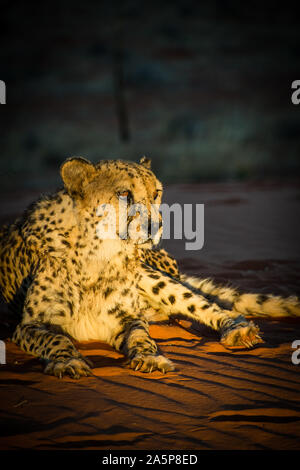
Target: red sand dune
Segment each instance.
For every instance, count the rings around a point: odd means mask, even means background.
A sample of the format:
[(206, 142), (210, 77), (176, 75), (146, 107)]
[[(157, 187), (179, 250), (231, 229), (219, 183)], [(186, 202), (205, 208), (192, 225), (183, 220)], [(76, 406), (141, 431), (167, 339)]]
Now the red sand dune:
[[(125, 368), (123, 357), (103, 343), (79, 343), (80, 351), (94, 362), (94, 376), (77, 381), (67, 378), (60, 380), (43, 374), (39, 360), (24, 353), (12, 343), (7, 341), (7, 364), (0, 366), (1, 449), (199, 449), (300, 449), (300, 366), (292, 363), (292, 342), (300, 337), (300, 321), (295, 319), (276, 320), (258, 319), (265, 343), (251, 350), (227, 350), (219, 344), (217, 335), (202, 326), (183, 321), (169, 325), (152, 325), (151, 332), (162, 352), (177, 364), (176, 370), (166, 375), (156, 372), (148, 375)], [(164, 244), (179, 259), (183, 272), (214, 277), (252, 291), (271, 292), (283, 295), (299, 293), (299, 258), (297, 220), (295, 214), (299, 213), (299, 192), (296, 186), (232, 184), (169, 187), (166, 193), (167, 202), (205, 202), (205, 246), (200, 252), (184, 251), (184, 241), (169, 241)], [(1, 338), (7, 337), (9, 319), (2, 308)], [(26, 198), (14, 199), (10, 196), (16, 216)], [(9, 219), (6, 205), (2, 212), (2, 220)]]

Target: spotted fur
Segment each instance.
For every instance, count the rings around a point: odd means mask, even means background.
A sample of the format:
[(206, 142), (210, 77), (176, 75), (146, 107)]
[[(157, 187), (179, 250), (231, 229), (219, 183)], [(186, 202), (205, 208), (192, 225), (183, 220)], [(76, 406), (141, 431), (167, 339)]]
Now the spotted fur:
[(122, 239), (122, 226), (116, 226), (118, 237), (112, 241), (99, 238), (97, 227), (103, 214), (98, 208), (104, 204), (112, 204), (118, 213), (119, 194), (130, 194), (134, 203), (143, 203), (150, 211), (150, 204), (161, 204), (162, 186), (151, 170), (149, 159), (143, 158), (139, 164), (121, 161), (102, 161), (95, 166), (83, 158), (71, 158), (62, 165), (61, 172), (64, 188), (35, 202), (16, 222), (0, 231), (0, 292), (12, 309), (20, 314), (20, 321), (13, 335), (13, 340), (25, 351), (46, 360), (44, 372), (59, 377), (69, 375), (74, 378), (90, 375), (92, 364), (75, 348), (74, 341), (91, 340), (105, 341), (126, 356), (130, 367), (145, 372), (156, 370), (164, 372), (173, 371), (174, 365), (159, 352), (156, 344), (149, 334), (149, 322), (168, 319), (179, 314), (205, 324), (218, 332), (224, 345), (250, 347), (262, 341), (257, 326), (246, 320), (242, 314), (276, 312), (299, 315), (299, 304), (297, 299), (291, 298), (285, 300), (278, 297), (249, 294), (240, 294), (235, 290), (217, 286), (209, 280), (187, 277), (179, 272), (176, 261), (167, 253), (154, 247), (161, 235), (161, 215), (156, 214), (158, 226), (157, 233), (150, 233), (147, 241)]

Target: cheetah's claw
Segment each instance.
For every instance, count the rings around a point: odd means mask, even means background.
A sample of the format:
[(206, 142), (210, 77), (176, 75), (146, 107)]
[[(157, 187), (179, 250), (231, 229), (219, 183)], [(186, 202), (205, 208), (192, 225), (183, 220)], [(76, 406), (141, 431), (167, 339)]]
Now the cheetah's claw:
[(72, 357), (66, 360), (50, 360), (44, 369), (44, 373), (49, 375), (53, 375), (59, 378), (61, 378), (66, 375), (68, 375), (74, 379), (78, 379), (82, 376), (92, 376), (93, 374), (88, 364), (89, 361), (86, 360), (86, 358), (78, 358)]
[(221, 343), (226, 347), (243, 347), (250, 348), (254, 346), (259, 343), (264, 343), (263, 339), (259, 336), (259, 329), (252, 321), (247, 325), (240, 325), (235, 328), (230, 330), (223, 333), (221, 339)]
[(138, 371), (146, 373), (150, 373), (156, 370), (166, 373), (174, 370), (176, 368), (171, 361), (166, 358), (162, 355), (147, 355), (137, 354), (134, 358), (129, 361), (129, 366), (136, 371)]

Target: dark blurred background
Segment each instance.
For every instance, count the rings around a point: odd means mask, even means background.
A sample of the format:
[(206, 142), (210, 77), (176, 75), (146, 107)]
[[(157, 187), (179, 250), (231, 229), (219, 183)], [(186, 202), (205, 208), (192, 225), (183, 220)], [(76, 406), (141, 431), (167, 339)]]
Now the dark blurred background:
[(84, 156), (95, 162), (102, 158), (120, 158), (136, 160), (144, 154), (152, 158), (155, 170), (162, 181), (168, 183), (298, 178), (300, 167), (300, 107), (291, 103), (291, 82), (300, 78), (299, 20), (291, 4), (264, 4), (260, 1), (218, 0), (203, 2), (185, 0), (152, 2), (148, 4), (135, 0), (122, 1), (50, 2), (1, 2), (1, 46), (0, 77), (7, 85), (7, 104), (1, 106), (0, 137), (1, 146), (0, 173), (1, 190), (51, 188), (59, 184), (58, 168), (65, 158), (74, 155)]

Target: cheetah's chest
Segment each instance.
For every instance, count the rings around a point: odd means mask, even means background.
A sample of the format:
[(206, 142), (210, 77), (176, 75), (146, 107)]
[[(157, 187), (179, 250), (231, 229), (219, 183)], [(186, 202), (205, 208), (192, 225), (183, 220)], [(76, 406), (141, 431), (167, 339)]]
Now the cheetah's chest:
[(135, 316), (141, 311), (141, 299), (137, 290), (131, 280), (129, 280), (122, 285), (113, 282), (109, 283), (105, 282), (96, 288), (82, 290), (80, 303), (76, 313), (67, 325), (66, 329), (70, 335), (79, 341), (97, 340), (110, 343), (115, 335), (122, 329), (122, 321), (126, 315)]

